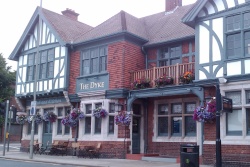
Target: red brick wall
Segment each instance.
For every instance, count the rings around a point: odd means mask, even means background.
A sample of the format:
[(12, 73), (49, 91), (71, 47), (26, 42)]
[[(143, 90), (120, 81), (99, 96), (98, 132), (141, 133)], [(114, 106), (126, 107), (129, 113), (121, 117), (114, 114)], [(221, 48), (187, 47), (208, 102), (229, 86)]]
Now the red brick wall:
[(131, 83), (130, 82), (130, 77), (131, 77), (129, 72), (138, 70), (143, 69), (145, 69), (145, 58), (141, 51), (141, 50), (140, 46), (135, 45), (125, 41), (120, 42), (114, 43), (108, 46), (108, 64), (107, 68), (110, 75), (109, 82), (109, 89), (124, 88), (130, 88)]
[[(154, 48), (147, 51), (148, 58), (148, 61), (151, 60), (151, 62), (148, 62), (148, 67), (149, 69), (155, 67), (157, 67), (157, 49)], [(152, 60), (155, 60), (153, 63)]]
[(69, 94), (75, 94), (76, 88), (76, 79), (79, 75), (80, 77), (80, 51), (75, 51), (77, 52), (72, 52), (70, 56), (70, 67), (69, 71), (70, 69), (69, 82), (69, 88), (68, 90)]
[[(234, 166), (241, 166), (238, 164), (246, 164), (243, 166), (249, 166), (250, 162), (250, 146), (248, 145), (221, 145), (221, 152), (222, 164), (225, 166), (235, 164)], [(214, 144), (212, 145), (204, 145), (203, 159), (203, 163), (206, 164), (210, 164), (212, 165), (216, 163), (216, 145)], [(215, 139), (214, 140), (215, 142)], [(249, 165), (246, 165), (247, 164)]]

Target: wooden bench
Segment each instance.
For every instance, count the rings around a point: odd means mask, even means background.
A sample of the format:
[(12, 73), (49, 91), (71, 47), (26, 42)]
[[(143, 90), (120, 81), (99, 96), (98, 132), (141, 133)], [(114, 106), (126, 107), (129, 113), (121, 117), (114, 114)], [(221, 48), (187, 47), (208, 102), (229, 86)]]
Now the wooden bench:
[(89, 150), (91, 150), (95, 147), (88, 145), (80, 144), (79, 146), (78, 157), (88, 158), (86, 157), (90, 158), (90, 155)]

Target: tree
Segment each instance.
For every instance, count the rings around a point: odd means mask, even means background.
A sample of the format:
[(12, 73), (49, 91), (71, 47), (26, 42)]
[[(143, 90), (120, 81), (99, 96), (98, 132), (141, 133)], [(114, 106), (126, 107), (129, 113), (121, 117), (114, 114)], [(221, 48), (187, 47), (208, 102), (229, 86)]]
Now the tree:
[(0, 93), (0, 102), (2, 102), (6, 100), (11, 98), (15, 93), (15, 86), (16, 74), (15, 70), (14, 72), (9, 71), (11, 70), (11, 67), (7, 65), (6, 61), (1, 52), (0, 54)]

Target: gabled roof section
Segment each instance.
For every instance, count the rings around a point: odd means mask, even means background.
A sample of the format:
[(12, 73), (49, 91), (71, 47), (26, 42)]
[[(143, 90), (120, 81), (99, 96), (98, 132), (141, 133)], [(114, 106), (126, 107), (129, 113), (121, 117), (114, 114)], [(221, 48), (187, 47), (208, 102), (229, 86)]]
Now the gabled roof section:
[(110, 36), (124, 32), (132, 34), (136, 36), (145, 40), (147, 40), (147, 34), (144, 23), (139, 19), (123, 11), (120, 11), (119, 13), (110, 18), (93, 29), (85, 34), (83, 34), (73, 43), (79, 43), (87, 41), (92, 40), (103, 38), (109, 36)]
[(199, 19), (203, 19), (209, 16), (218, 15), (220, 15), (224, 13), (222, 12), (227, 12), (248, 6), (249, 6), (250, 2), (245, 1), (241, 0), (201, 0), (197, 0), (194, 7), (188, 12), (186, 16), (184, 16), (182, 20), (183, 22), (191, 27), (195, 27), (195, 21)]
[(186, 13), (193, 7), (193, 3), (192, 5), (182, 6), (176, 8), (173, 12), (169, 12), (167, 13), (163, 12), (149, 16), (140, 19), (145, 23), (146, 29), (148, 33), (149, 42), (148, 42), (144, 45), (147, 46), (159, 44), (174, 41), (181, 39), (194, 37), (195, 33), (194, 29), (186, 25), (181, 21), (182, 17), (186, 15)]
[(38, 22), (39, 20), (39, 16), (40, 16), (42, 20), (43, 20), (53, 33), (61, 45), (64, 45), (73, 41), (80, 35), (78, 34), (83, 34), (91, 30), (93, 28), (92, 27), (80, 22), (76, 21), (73, 20), (63, 15), (61, 15), (43, 8), (37, 7), (31, 18), (22, 35), (14, 49), (9, 57), (10, 60), (17, 60), (17, 56), (16, 56), (23, 46), (30, 33)]
[(195, 24), (194, 26), (195, 19), (204, 6), (207, 2), (209, 0), (197, 0), (195, 4), (191, 10), (182, 18), (182, 22), (194, 28)]
[(78, 35), (81, 35), (93, 29), (94, 28), (86, 24), (82, 23), (78, 21), (73, 20), (63, 15), (61, 15), (43, 8), (42, 11), (43, 16), (59, 36), (63, 42), (64, 41), (66, 43), (70, 43), (76, 41), (74, 40), (80, 36)]

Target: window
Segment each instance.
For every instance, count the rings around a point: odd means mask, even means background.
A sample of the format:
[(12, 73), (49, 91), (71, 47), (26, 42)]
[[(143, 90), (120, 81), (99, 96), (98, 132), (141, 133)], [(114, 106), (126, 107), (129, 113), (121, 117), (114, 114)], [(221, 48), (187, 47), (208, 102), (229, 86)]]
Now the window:
[(110, 134), (114, 134), (114, 130), (115, 122), (114, 124), (115, 110), (115, 103), (109, 103), (109, 115), (108, 119), (109, 117), (108, 128), (108, 133)]
[(231, 16), (227, 18), (226, 25), (227, 23), (226, 28), (227, 26), (227, 32), (237, 30), (241, 29), (240, 28), (240, 22), (241, 18), (240, 20), (240, 15), (234, 15), (236, 16)]
[(57, 123), (57, 134), (60, 135), (65, 135), (70, 133), (70, 127), (68, 126), (63, 125), (61, 122), (64, 117), (68, 114), (68, 109), (70, 112), (70, 107), (64, 107), (66, 108), (61, 107), (57, 109), (57, 114), (58, 118)]
[[(95, 129), (94, 130), (95, 134), (97, 134), (101, 133), (102, 122), (102, 118), (96, 118), (95, 116)], [(97, 108), (102, 107), (102, 103), (97, 103), (96, 105), (95, 103), (95, 108)]]
[(240, 33), (236, 33), (238, 34), (228, 35), (227, 38), (227, 52), (228, 58), (239, 57), (240, 57), (241, 53), (241, 47), (240, 42), (241, 40)]
[(98, 73), (103, 72), (107, 70), (107, 48), (106, 46), (102, 46), (102, 47), (93, 48), (88, 50), (83, 51), (82, 56), (82, 75), (85, 75)]
[(90, 134), (91, 132), (91, 117), (85, 117), (85, 134)]
[(242, 135), (242, 110), (238, 110), (236, 109), (231, 113), (227, 113), (227, 135)]
[[(81, 103), (81, 105), (85, 114), (85, 118), (79, 123), (83, 126), (79, 126), (79, 130), (83, 132), (82, 134), (87, 136), (96, 140), (95, 136), (98, 136), (97, 139), (100, 136), (105, 136), (108, 138), (113, 138), (116, 133), (114, 132), (116, 131), (115, 124), (115, 114), (116, 116), (115, 110), (116, 112), (115, 106), (115, 102), (114, 102), (110, 100), (103, 99), (97, 100), (93, 99), (93, 100), (86, 101), (85, 103)], [(107, 114), (105, 118), (100, 117), (100, 118), (93, 116), (93, 110), (97, 108), (101, 108), (105, 109), (108, 114)]]
[(172, 47), (169, 47), (161, 49), (160, 51), (159, 66), (163, 66), (174, 65), (177, 63), (181, 63), (181, 59), (179, 58), (183, 55), (182, 54), (181, 46), (176, 46)]
[(247, 129), (247, 135), (250, 135), (250, 109), (248, 109), (250, 108), (246, 109), (246, 120), (247, 126), (246, 131)]
[(91, 123), (92, 109), (92, 104), (85, 104), (85, 115), (86, 113), (85, 117), (86, 115), (85, 120), (85, 134), (90, 134), (91, 132)]
[[(160, 136), (164, 136), (168, 137), (173, 136), (180, 136), (178, 137), (185, 136), (195, 136), (196, 134), (196, 121), (193, 120), (193, 112), (195, 108), (196, 104), (195, 102), (177, 102), (179, 103), (171, 102), (166, 102), (163, 104), (158, 104), (158, 108), (157, 115), (158, 119), (157, 120), (157, 125), (158, 131), (157, 129), (158, 134), (156, 135)], [(185, 126), (182, 125), (184, 124)]]
[(36, 60), (35, 57), (36, 54), (32, 53), (34, 54), (29, 54), (28, 56), (28, 60), (27, 75), (27, 81), (32, 81), (36, 78), (34, 77), (35, 75), (35, 69), (36, 71), (35, 67), (36, 69), (35, 60)]
[[(34, 134), (38, 135), (36, 134), (38, 134), (38, 125), (39, 124), (35, 123), (34, 130)], [(32, 124), (33, 123), (29, 123), (28, 126), (28, 134), (31, 134)]]
[(250, 91), (248, 89), (246, 92), (246, 104), (250, 104)]
[[(54, 49), (49, 49), (51, 50), (46, 50), (41, 52), (40, 55), (40, 72), (39, 77), (40, 79), (51, 78), (53, 77), (54, 69), (54, 58), (55, 53)], [(36, 53), (33, 53), (28, 55), (28, 59), (27, 76), (27, 81), (32, 81), (35, 79), (36, 71), (36, 64), (37, 58)]]
[(237, 136), (238, 135), (242, 135), (242, 130), (243, 132), (242, 126), (243, 128), (242, 123), (243, 123), (242, 120), (243, 120), (242, 116), (242, 112), (241, 105), (242, 107), (241, 91), (235, 91), (231, 92), (227, 92), (225, 93), (226, 97), (232, 99), (233, 103), (233, 112), (231, 113), (226, 113), (226, 134), (229, 135), (233, 135)]
[[(248, 12), (249, 13), (244, 13), (230, 16), (226, 18), (226, 51), (227, 57), (228, 59), (244, 57), (249, 57), (250, 55), (250, 13)], [(245, 44), (242, 46), (243, 42)]]
[(50, 49), (52, 50), (46, 50), (41, 52), (41, 57), (40, 61), (41, 59), (40, 68), (40, 75), (39, 77), (40, 79), (51, 78), (53, 77), (54, 63), (54, 49)]

